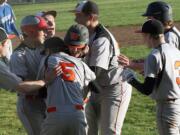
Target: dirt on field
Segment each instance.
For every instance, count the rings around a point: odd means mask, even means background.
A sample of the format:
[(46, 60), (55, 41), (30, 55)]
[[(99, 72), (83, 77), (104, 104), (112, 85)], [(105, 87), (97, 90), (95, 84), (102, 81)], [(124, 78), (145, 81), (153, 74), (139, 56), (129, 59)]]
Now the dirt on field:
[[(142, 45), (143, 43), (143, 42), (141, 34), (137, 33), (135, 33), (135, 31), (141, 29), (141, 27), (136, 25), (131, 25), (129, 26), (122, 26), (110, 27), (108, 28), (113, 34), (118, 42), (121, 48), (122, 47), (132, 45)], [(57, 36), (64, 37), (65, 33), (66, 32), (56, 32), (56, 34)], [(175, 25), (180, 31), (180, 22), (176, 22)], [(12, 41), (16, 45), (20, 44), (18, 43), (20, 42), (16, 39)]]
[[(112, 27), (108, 28), (113, 34), (118, 42), (120, 46), (138, 45), (142, 45), (143, 43), (143, 42), (141, 34), (137, 33), (135, 33), (135, 31), (141, 29), (141, 27), (136, 25), (134, 26), (122, 26)], [(57, 32), (57, 35), (61, 37), (64, 37), (65, 33), (66, 32)], [(180, 31), (180, 22), (176, 22), (175, 25)]]

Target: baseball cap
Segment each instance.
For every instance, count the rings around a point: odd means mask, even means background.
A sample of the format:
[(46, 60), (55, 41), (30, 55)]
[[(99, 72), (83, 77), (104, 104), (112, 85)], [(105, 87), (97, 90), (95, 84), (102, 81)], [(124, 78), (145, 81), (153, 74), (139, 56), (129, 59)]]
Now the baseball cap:
[(21, 29), (24, 30), (33, 30), (31, 29), (40, 30), (45, 30), (49, 27), (48, 26), (46, 22), (42, 17), (33, 15), (29, 15), (25, 17), (24, 17), (21, 22)]
[(73, 48), (73, 46), (78, 48), (82, 48), (83, 47), (89, 43), (89, 33), (87, 28), (83, 25), (79, 24), (74, 24), (76, 25), (72, 25), (68, 30), (65, 36), (64, 40), (66, 45), (71, 45)]
[(55, 50), (54, 49), (58, 50), (62, 50), (60, 49), (65, 50), (66, 47), (63, 40), (60, 38), (55, 36), (55, 37), (50, 38), (46, 40), (45, 39), (44, 45), (44, 49), (41, 53), (41, 54), (45, 54), (45, 50), (48, 49), (53, 50), (51, 49)]
[(2, 42), (7, 39), (8, 39), (8, 36), (6, 32), (3, 28), (0, 27), (0, 42)]
[(88, 15), (91, 14), (99, 15), (99, 11), (98, 6), (95, 2), (91, 1), (83, 1), (79, 3), (78, 3), (75, 8), (76, 9), (71, 11), (77, 13), (81, 13), (88, 14)]
[(51, 10), (49, 11), (44, 11), (36, 13), (36, 17), (37, 16), (43, 17), (47, 15), (52, 15), (55, 19), (57, 15), (57, 12), (55, 10)]
[(173, 20), (172, 13), (172, 7), (168, 4), (166, 2), (160, 1), (156, 1), (151, 3), (148, 5), (146, 12), (141, 16), (152, 16), (159, 20), (164, 22), (165, 21)]
[(160, 21), (156, 20), (150, 20), (146, 21), (143, 25), (141, 30), (136, 31), (136, 33), (148, 33), (154, 35), (163, 34), (164, 33), (164, 29), (163, 25)]

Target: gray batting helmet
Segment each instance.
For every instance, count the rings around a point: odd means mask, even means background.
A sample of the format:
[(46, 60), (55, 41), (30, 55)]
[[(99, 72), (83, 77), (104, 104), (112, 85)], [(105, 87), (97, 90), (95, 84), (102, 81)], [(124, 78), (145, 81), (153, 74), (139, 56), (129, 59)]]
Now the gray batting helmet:
[(77, 47), (84, 46), (88, 44), (89, 42), (89, 33), (87, 28), (83, 25), (79, 24), (74, 24), (76, 25), (72, 25), (67, 32), (65, 37), (64, 40), (66, 44), (67, 45), (71, 45)]
[(146, 13), (145, 13), (141, 16), (152, 16), (156, 19), (161, 21), (162, 22), (170, 21), (173, 20), (172, 15), (172, 9), (170, 5), (162, 1), (155, 1), (157, 2), (153, 2), (149, 4), (147, 8)]

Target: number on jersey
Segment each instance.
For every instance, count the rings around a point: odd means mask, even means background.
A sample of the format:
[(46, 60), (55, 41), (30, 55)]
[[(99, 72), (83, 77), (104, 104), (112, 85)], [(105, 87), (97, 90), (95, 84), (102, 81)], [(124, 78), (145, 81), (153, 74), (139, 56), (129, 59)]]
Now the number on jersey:
[(66, 81), (74, 81), (75, 79), (75, 74), (73, 70), (71, 69), (74, 68), (75, 65), (73, 63), (61, 62), (59, 64), (61, 67), (63, 72), (62, 75), (62, 79)]
[(178, 73), (178, 77), (176, 77), (176, 82), (179, 86), (180, 84), (180, 61), (176, 61), (175, 64), (175, 69), (178, 70), (179, 74)]

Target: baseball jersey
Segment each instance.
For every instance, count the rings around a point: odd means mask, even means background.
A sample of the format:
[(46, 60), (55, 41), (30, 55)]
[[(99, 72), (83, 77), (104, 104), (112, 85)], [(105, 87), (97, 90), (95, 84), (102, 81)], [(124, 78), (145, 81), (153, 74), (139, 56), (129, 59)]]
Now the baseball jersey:
[(154, 48), (147, 58), (145, 62), (145, 70), (144, 68), (145, 73), (145, 77), (147, 77), (158, 78), (159, 80), (158, 75), (161, 71), (162, 73), (161, 80), (158, 86), (155, 87), (152, 94), (152, 98), (156, 100), (160, 100), (175, 99), (180, 98), (180, 76), (179, 72), (180, 66), (180, 52), (178, 49), (167, 43), (163, 44), (158, 48)]
[(111, 33), (103, 26), (100, 23), (95, 30), (95, 32), (90, 38), (90, 42), (89, 46), (90, 50), (88, 55), (86, 59), (87, 61), (88, 66), (92, 66), (99, 67), (104, 69), (99, 77), (96, 79), (99, 85), (104, 86), (119, 83), (120, 79), (121, 71), (122, 73), (122, 68), (120, 68), (117, 61), (117, 57), (120, 53), (120, 51), (117, 43), (115, 39)]
[(48, 93), (47, 102), (46, 100), (47, 104), (48, 107), (55, 106), (57, 109), (58, 111), (58, 106), (81, 104), (83, 104), (83, 92), (84, 86), (87, 86), (89, 82), (95, 80), (95, 75), (85, 63), (80, 59), (70, 56), (69, 55), (62, 52), (54, 54), (50, 56), (49, 57), (47, 63), (48, 63), (47, 70), (53, 70), (55, 65), (60, 64), (62, 68), (63, 72), (64, 73), (60, 76), (56, 77), (56, 78), (53, 82), (49, 84), (47, 89)]
[(178, 29), (174, 26), (175, 27), (173, 27), (166, 32), (165, 33), (165, 38), (166, 42), (172, 45), (180, 50), (180, 33)]
[(12, 8), (9, 4), (5, 3), (4, 3), (0, 5), (0, 27), (4, 28), (6, 30), (7, 34), (12, 34), (19, 35), (19, 33), (15, 25), (15, 16)]
[(22, 43), (13, 53), (10, 60), (10, 67), (11, 71), (17, 75), (18, 76), (22, 78), (22, 80), (36, 80), (36, 77), (38, 72), (38, 68), (42, 57), (44, 56), (39, 53), (43, 50), (42, 49), (41, 47), (37, 48), (31, 48)]
[(1, 57), (0, 60), (0, 70), (1, 68), (0, 73), (0, 88), (6, 89), (8, 90), (12, 90), (18, 86), (18, 85), (21, 81), (21, 79), (14, 74), (15, 73), (10, 72), (10, 70), (8, 66)]

